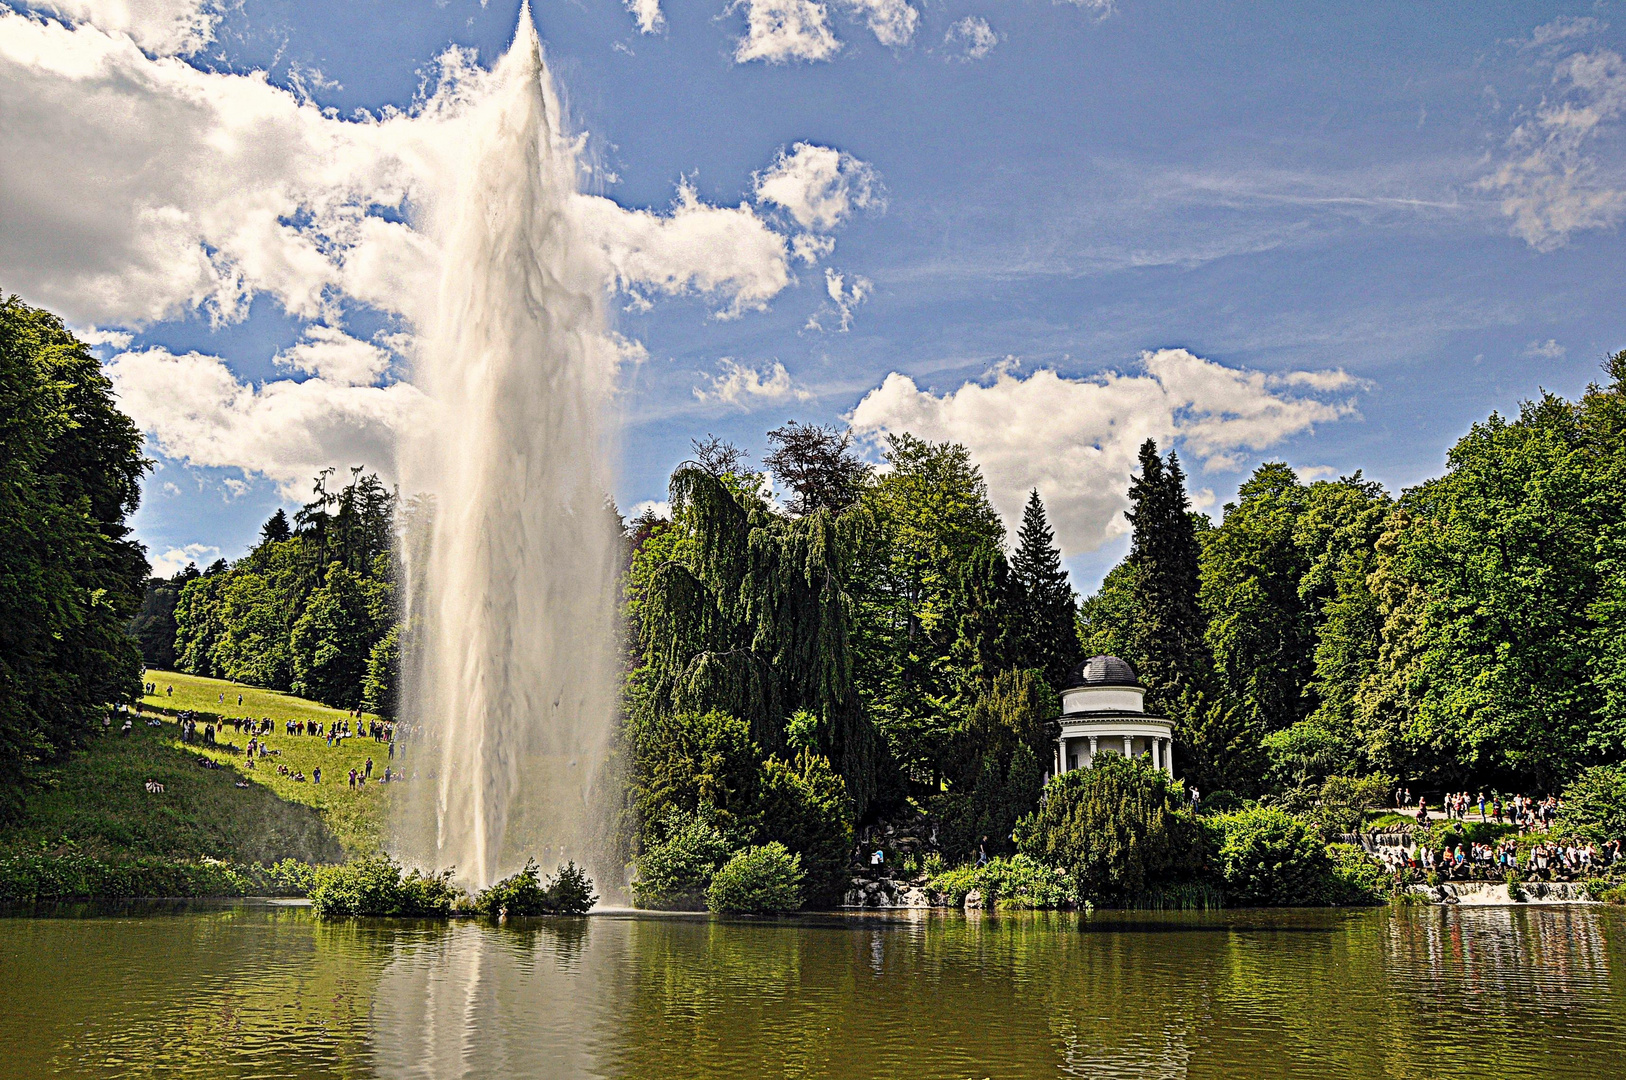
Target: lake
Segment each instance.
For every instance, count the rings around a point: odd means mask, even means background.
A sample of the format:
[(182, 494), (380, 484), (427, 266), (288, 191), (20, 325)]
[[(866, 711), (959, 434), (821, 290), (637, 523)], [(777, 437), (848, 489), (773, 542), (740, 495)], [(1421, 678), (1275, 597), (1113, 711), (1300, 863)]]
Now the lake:
[(378, 921), (321, 925), (305, 907), (244, 903), (63, 910), (48, 917), (0, 918), (0, 1077), (155, 1077), (690, 1078), (1321, 1077), (1606, 1078), (1626, 1075), (1626, 911), (1598, 906), (1238, 911), (1216, 913), (970, 914), (935, 912), (809, 916), (772, 922), (624, 913), (506, 926)]

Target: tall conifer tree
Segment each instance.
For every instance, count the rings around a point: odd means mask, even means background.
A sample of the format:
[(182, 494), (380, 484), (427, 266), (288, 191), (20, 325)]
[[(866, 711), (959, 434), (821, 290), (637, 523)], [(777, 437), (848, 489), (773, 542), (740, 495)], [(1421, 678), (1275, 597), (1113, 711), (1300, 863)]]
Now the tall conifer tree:
[(1020, 628), (1023, 666), (1040, 669), (1053, 691), (1066, 688), (1073, 670), (1084, 659), (1077, 631), (1077, 600), (1064, 569), (1039, 491), (1034, 488), (1026, 505), (1010, 569), (1023, 597)]
[(1132, 481), (1129, 494), (1132, 505), (1127, 515), (1134, 529), (1130, 560), (1135, 564), (1134, 589), (1135, 620), (1130, 634), (1141, 679), (1147, 687), (1147, 711), (1170, 716), (1185, 691), (1206, 689), (1211, 662), (1204, 639), (1204, 621), (1199, 608), (1199, 547), (1177, 456), (1171, 452), (1166, 463), (1159, 455), (1155, 441), (1148, 439), (1139, 450), (1140, 476)]

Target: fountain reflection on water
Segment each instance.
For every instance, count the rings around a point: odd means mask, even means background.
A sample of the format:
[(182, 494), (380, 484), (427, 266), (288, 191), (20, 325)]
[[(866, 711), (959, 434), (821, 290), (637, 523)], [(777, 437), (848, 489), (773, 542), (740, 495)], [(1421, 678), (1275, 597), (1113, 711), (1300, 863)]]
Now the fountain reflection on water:
[(439, 201), (426, 208), (426, 225), (442, 255), (441, 283), (426, 315), (414, 379), (433, 404), (401, 448), (404, 487), (434, 500), (426, 544), (407, 544), (411, 657), (404, 676), (413, 761), (396, 838), (403, 859), (432, 868), (453, 865), (464, 884), (483, 887), (537, 855), (548, 870), (564, 855), (583, 860), (594, 830), (593, 784), (610, 732), (614, 706), (613, 632), (616, 522), (604, 504), (609, 485), (604, 425), (617, 357), (605, 328), (603, 268), (572, 214), (578, 167), (527, 6), (512, 46), (465, 108), (471, 136)]

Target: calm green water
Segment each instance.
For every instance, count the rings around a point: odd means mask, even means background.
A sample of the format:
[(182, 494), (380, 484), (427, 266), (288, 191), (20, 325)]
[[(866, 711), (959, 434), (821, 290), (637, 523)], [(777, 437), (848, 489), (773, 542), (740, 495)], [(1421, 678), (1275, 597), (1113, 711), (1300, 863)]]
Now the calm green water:
[(0, 1077), (605, 1077), (656, 1078), (1313, 1077), (1626, 1077), (1626, 911), (1597, 908), (1236, 912), (1211, 915), (963, 916), (955, 913), (809, 918), (770, 923), (613, 914), (517, 927), (400, 924), (320, 925), (302, 907), (147, 908), (96, 917), (0, 918)]

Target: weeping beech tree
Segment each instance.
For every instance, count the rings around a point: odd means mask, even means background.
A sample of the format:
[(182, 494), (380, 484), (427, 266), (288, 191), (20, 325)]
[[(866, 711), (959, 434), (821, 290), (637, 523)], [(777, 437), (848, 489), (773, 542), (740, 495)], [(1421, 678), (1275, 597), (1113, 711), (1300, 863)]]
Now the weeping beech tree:
[(786, 718), (801, 709), (816, 717), (815, 748), (830, 758), (842, 776), (859, 817), (877, 792), (881, 746), (862, 710), (855, 685), (850, 637), (854, 606), (843, 573), (850, 556), (873, 532), (865, 512), (819, 509), (800, 517), (785, 517), (753, 494), (734, 491), (727, 480), (692, 462), (675, 470), (669, 486), (675, 519), (690, 531), (693, 543), (683, 558), (663, 564), (651, 577), (641, 618), (642, 643), (653, 689), (651, 704), (658, 712), (722, 710), (747, 721), (754, 741), (768, 754), (786, 750)]

